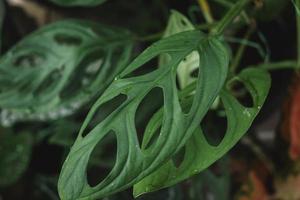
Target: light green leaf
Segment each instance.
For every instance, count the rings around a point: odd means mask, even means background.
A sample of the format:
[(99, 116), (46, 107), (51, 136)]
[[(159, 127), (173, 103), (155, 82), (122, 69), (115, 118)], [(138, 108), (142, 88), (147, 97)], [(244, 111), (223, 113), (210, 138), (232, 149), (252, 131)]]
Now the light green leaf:
[[(208, 143), (200, 127), (195, 132), (186, 144), (184, 157), (182, 162), (179, 167), (175, 166), (172, 159), (159, 169), (144, 179), (134, 186), (134, 196), (139, 196), (139, 195), (173, 185), (194, 175), (209, 167), (213, 163), (220, 158), (234, 146), (247, 131), (258, 113), (266, 98), (270, 87), (270, 78), (268, 73), (264, 70), (252, 68), (247, 68), (231, 81), (236, 80), (241, 81), (249, 91), (253, 99), (253, 107), (250, 108), (242, 106), (235, 97), (233, 97), (227, 89), (223, 89), (220, 94), (227, 117), (227, 130), (223, 139), (219, 145), (213, 146)], [(143, 143), (143, 147), (147, 144), (162, 121), (162, 112), (157, 112), (153, 119), (150, 122), (146, 130)], [(188, 99), (183, 102), (186, 107), (190, 107), (191, 101)]]
[[(198, 52), (194, 51), (183, 60), (179, 65), (177, 69), (178, 79), (180, 87), (180, 88), (184, 88), (191, 83), (197, 79), (194, 77), (192, 77), (192, 73), (198, 68), (199, 68), (199, 57)], [(195, 30), (195, 28), (191, 22), (183, 15), (177, 11), (176, 10), (172, 10), (168, 23), (167, 27), (163, 36), (163, 38), (165, 38), (178, 33), (186, 31)], [(165, 64), (169, 62), (169, 57), (165, 55), (162, 55), (159, 60), (160, 66), (164, 66)]]
[[(58, 188), (60, 196), (63, 200), (84, 199), (96, 199), (104, 197), (125, 189), (138, 182), (155, 171), (171, 158), (187, 141), (192, 135), (207, 111), (212, 104), (222, 88), (226, 78), (228, 69), (229, 58), (227, 50), (218, 37), (207, 36), (199, 31), (188, 31), (171, 36), (156, 43), (147, 49), (132, 62), (110, 86), (98, 100), (92, 108), (83, 125), (77, 139), (68, 156), (63, 166), (58, 183)], [(156, 142), (145, 149), (141, 149), (136, 135), (135, 118), (137, 108), (143, 99), (155, 87), (161, 88), (164, 94), (163, 121), (160, 133)], [(117, 152), (116, 163), (107, 177), (95, 187), (91, 187), (88, 183), (86, 175), (86, 170), (91, 153), (99, 141), (112, 131), (116, 134), (118, 146)], [(176, 76), (177, 68), (181, 61), (196, 50), (201, 59), (201, 65), (193, 102), (190, 111), (184, 113), (180, 105), (176, 83)], [(127, 99), (85, 136), (86, 129), (96, 111), (102, 105), (120, 94), (126, 95)], [(147, 74), (135, 77), (127, 78), (130, 73), (152, 59), (162, 54), (168, 54), (171, 58), (169, 63)]]
[(15, 121), (35, 119), (39, 120), (56, 119), (60, 117), (70, 115), (83, 104), (103, 91), (114, 78), (126, 65), (129, 59), (132, 46), (131, 36), (126, 30), (108, 27), (90, 22), (74, 20), (62, 21), (46, 26), (26, 37), (6, 53), (0, 60), (0, 106), (3, 110), (1, 114), (1, 118), (2, 124), (9, 125)]
[(32, 148), (32, 136), (26, 133), (22, 133), (17, 135), (13, 135), (13, 133), (9, 132), (1, 132), (0, 137), (0, 187), (8, 186), (16, 182), (23, 174), (27, 168), (30, 160)]
[(90, 7), (99, 5), (107, 1), (105, 0), (49, 0), (61, 6), (88, 6)]

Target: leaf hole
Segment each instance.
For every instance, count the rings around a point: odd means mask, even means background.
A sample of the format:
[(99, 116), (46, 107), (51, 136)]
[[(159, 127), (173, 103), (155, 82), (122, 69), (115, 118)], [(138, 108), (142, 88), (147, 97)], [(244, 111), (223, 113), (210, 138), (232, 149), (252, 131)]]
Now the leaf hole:
[(192, 78), (197, 78), (199, 74), (199, 68), (195, 69), (190, 73), (190, 75)]
[(62, 70), (64, 67), (61, 69), (56, 69), (51, 72), (39, 86), (34, 92), (33, 94), (36, 95), (40, 95), (41, 93), (52, 92), (55, 88), (52, 87), (57, 84), (62, 75)]
[(227, 119), (225, 115), (225, 111), (222, 104), (221, 104), (222, 108), (221, 109), (215, 110), (209, 110), (204, 118), (201, 123), (201, 127), (203, 131), (204, 136), (209, 144), (213, 146), (218, 146), (222, 141), (225, 136), (227, 128)]
[(238, 80), (233, 80), (235, 81), (231, 82), (229, 86), (231, 91), (233, 92), (233, 94), (240, 103), (241, 104), (245, 107), (253, 107), (254, 105), (253, 99), (249, 91), (246, 87), (244, 83), (243, 82)]
[(110, 131), (99, 141), (93, 150), (90, 156), (88, 165), (87, 170), (87, 177), (88, 183), (91, 187), (95, 187), (98, 184), (109, 175), (110, 171), (113, 169), (117, 155), (117, 139), (115, 133), (112, 131)]
[(99, 124), (106, 119), (114, 112), (127, 100), (127, 96), (123, 94), (119, 94), (119, 95), (106, 102), (99, 107), (91, 120), (88, 126), (84, 131), (82, 134), (82, 137), (85, 137), (91, 131)]
[(38, 66), (42, 64), (45, 60), (44, 56), (38, 53), (31, 52), (31, 53), (26, 54), (18, 56), (14, 61), (13, 64), (16, 67), (25, 67), (29, 68)]
[(125, 75), (124, 78), (129, 78), (133, 77), (142, 76), (150, 73), (153, 72), (158, 69), (158, 65), (160, 67), (166, 67), (166, 65), (170, 62), (171, 58), (172, 57), (168, 54), (162, 54), (159, 56), (157, 56), (149, 60), (139, 67), (128, 74)]
[(96, 78), (101, 72), (102, 67), (103, 63), (103, 59), (98, 57), (100, 57), (104, 54), (103, 53), (102, 51), (94, 51), (85, 56), (76, 68), (69, 78), (68, 84), (66, 84), (60, 95), (61, 99), (65, 99), (72, 98), (78, 94), (82, 92), (91, 92), (92, 94), (92, 91), (88, 91), (88, 89)]
[(59, 44), (60, 45), (74, 46), (78, 46), (82, 44), (82, 39), (80, 37), (76, 36), (69, 35), (64, 33), (58, 33), (54, 35), (54, 38), (55, 42)]
[(163, 92), (162, 88), (156, 87), (150, 90), (140, 103), (136, 111), (135, 118), (135, 124), (139, 141), (139, 144), (142, 144), (143, 136), (147, 127), (148, 123), (154, 114), (162, 107), (163, 103)]

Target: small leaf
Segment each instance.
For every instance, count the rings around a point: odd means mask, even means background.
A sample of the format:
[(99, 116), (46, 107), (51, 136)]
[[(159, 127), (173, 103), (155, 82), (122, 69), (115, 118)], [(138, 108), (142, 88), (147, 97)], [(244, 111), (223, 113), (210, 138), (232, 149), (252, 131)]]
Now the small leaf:
[(91, 7), (92, 6), (96, 6), (101, 4), (107, 1), (105, 0), (49, 0), (52, 1), (54, 3), (55, 3), (61, 6), (87, 6)]
[[(220, 96), (224, 106), (227, 117), (227, 130), (225, 136), (219, 145), (215, 146), (210, 145), (206, 139), (200, 127), (196, 130), (185, 146), (185, 156), (180, 166), (177, 168), (171, 160), (159, 169), (144, 179), (134, 186), (134, 196), (138, 196), (145, 193), (173, 185), (192, 176), (200, 172), (208, 167), (213, 163), (220, 158), (234, 146), (247, 131), (258, 113), (266, 98), (270, 87), (270, 77), (266, 71), (253, 68), (249, 68), (241, 72), (241, 74), (232, 80), (237, 79), (243, 83), (249, 91), (253, 99), (253, 107), (249, 108), (243, 106), (232, 96), (228, 90), (224, 89), (221, 91)], [(145, 136), (146, 140), (142, 142), (147, 142), (162, 120), (158, 116), (149, 123), (148, 131), (145, 132)], [(189, 105), (189, 100), (183, 103)]]
[(0, 138), (0, 187), (8, 186), (15, 183), (23, 174), (27, 168), (30, 160), (32, 148), (32, 136), (26, 133), (22, 133), (17, 135), (13, 135), (12, 133), (4, 132), (1, 131)]
[(125, 30), (116, 28), (112, 28), (102, 25), (90, 22), (75, 20), (67, 20), (54, 23), (44, 27), (28, 36), (21, 41), (6, 53), (0, 60), (0, 106), (3, 110), (1, 114), (1, 118), (2, 124), (9, 125), (16, 121), (37, 119), (38, 120), (56, 119), (60, 117), (70, 115), (85, 103), (103, 91), (114, 78), (125, 66), (129, 59), (132, 46), (131, 35)]
[[(212, 104), (219, 93), (225, 81), (227, 73), (229, 60), (227, 49), (218, 37), (207, 36), (199, 31), (188, 31), (171, 36), (160, 41), (152, 45), (136, 58), (120, 75), (110, 86), (98, 100), (92, 108), (83, 125), (77, 139), (70, 152), (63, 166), (58, 183), (58, 188), (60, 196), (63, 200), (80, 199), (95, 199), (102, 198), (125, 189), (136, 183), (152, 173), (172, 157), (186, 142), (194, 132), (197, 127), (198, 122), (201, 121), (207, 111)], [(135, 121), (136, 110), (139, 105), (148, 92), (157, 87), (162, 88), (164, 95), (163, 118), (160, 133), (156, 142), (145, 149), (141, 149), (136, 132)], [(114, 131), (117, 137), (118, 147), (117, 152), (116, 163), (109, 175), (94, 187), (92, 187), (87, 183), (86, 170), (90, 155), (97, 144), (109, 131)], [(176, 74), (179, 63), (188, 55), (196, 50), (201, 58), (201, 72), (198, 76), (194, 99), (191, 104), (191, 108), (188, 113), (184, 113), (180, 105), (176, 83)], [(83, 134), (94, 114), (101, 105), (121, 94), (126, 95), (127, 99), (83, 138)], [(140, 67), (148, 61), (163, 54), (169, 54), (171, 59), (167, 64), (147, 74), (130, 78), (125, 78), (133, 71)]]

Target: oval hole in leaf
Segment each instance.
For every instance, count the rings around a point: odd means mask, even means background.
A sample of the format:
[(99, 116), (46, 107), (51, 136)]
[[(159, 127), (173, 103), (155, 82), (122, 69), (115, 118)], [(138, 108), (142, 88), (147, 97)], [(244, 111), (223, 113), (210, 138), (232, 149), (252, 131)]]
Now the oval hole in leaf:
[(59, 44), (60, 45), (74, 46), (78, 46), (82, 44), (82, 39), (78, 36), (74, 36), (64, 33), (58, 33), (54, 35), (54, 38), (55, 42)]
[(30, 53), (18, 56), (13, 62), (13, 65), (16, 67), (33, 67), (41, 65), (45, 60), (44, 56), (41, 55), (41, 54), (33, 52), (30, 52)]
[(192, 77), (195, 78), (197, 78), (199, 73), (199, 68), (195, 69), (190, 73), (191, 78)]
[(149, 121), (154, 114), (162, 107), (163, 103), (163, 92), (162, 88), (156, 87), (150, 90), (140, 103), (136, 111), (135, 118), (135, 124), (138, 136), (139, 142), (139, 144), (142, 144), (143, 136), (143, 134), (145, 131)]
[[(167, 67), (167, 66), (171, 59), (169, 58), (171, 58), (169, 54), (162, 54), (160, 55), (155, 57), (151, 59), (136, 69), (134, 70), (130, 73), (124, 76), (126, 77), (123, 78), (128, 78), (140, 76), (148, 74), (154, 71), (160, 67)], [(162, 61), (163, 58), (163, 63)]]
[(93, 187), (97, 185), (99, 183), (109, 174), (113, 167), (114, 167), (117, 154), (117, 141), (115, 133), (111, 131), (107, 134), (106, 134), (102, 140), (100, 140), (93, 150), (90, 157), (87, 169), (87, 179), (90, 186)]
[(254, 106), (253, 99), (250, 93), (246, 87), (245, 86), (243, 82), (238, 80), (234, 80), (234, 81), (230, 83), (229, 87), (230, 87), (233, 94), (239, 102), (242, 105), (246, 107), (252, 107)]
[[(89, 86), (95, 77), (101, 73), (101, 67), (103, 63), (102, 56), (100, 56), (104, 53), (101, 51), (95, 51), (86, 56), (80, 63), (76, 69), (72, 74), (69, 79), (69, 83), (65, 86), (61, 93), (60, 97), (63, 99), (71, 98), (75, 95), (80, 91), (84, 90), (84, 86)], [(84, 92), (89, 92), (85, 90)]]
[(87, 128), (86, 128), (82, 134), (82, 137), (85, 137), (91, 131), (100, 123), (105, 119), (119, 107), (127, 100), (127, 96), (123, 94), (119, 94), (119, 95), (115, 97), (109, 101), (101, 105), (94, 114), (92, 119), (90, 123)]
[[(33, 94), (35, 95), (39, 95), (40, 94), (46, 90), (53, 90), (54, 89), (50, 86), (55, 84), (59, 81), (58, 80), (62, 75), (62, 73), (63, 69), (56, 69), (54, 70), (53, 70), (39, 86), (34, 92)], [(52, 91), (48, 91), (50, 92)]]
[(184, 147), (180, 149), (172, 158), (173, 163), (175, 166), (175, 167), (179, 168), (184, 159), (185, 153), (185, 149)]
[(203, 130), (203, 132), (204, 136), (209, 144), (213, 146), (217, 146), (220, 144), (224, 137), (226, 133), (227, 127), (227, 118), (225, 117), (225, 113), (224, 109), (219, 109), (217, 110), (209, 110), (204, 118), (201, 123), (201, 127)]

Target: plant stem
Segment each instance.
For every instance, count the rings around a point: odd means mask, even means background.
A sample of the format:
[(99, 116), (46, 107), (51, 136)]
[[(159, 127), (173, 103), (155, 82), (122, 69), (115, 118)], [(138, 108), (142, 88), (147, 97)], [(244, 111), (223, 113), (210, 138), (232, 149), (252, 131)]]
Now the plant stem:
[(221, 20), (217, 25), (217, 26), (212, 29), (212, 34), (215, 35), (221, 35), (224, 31), (227, 26), (232, 23), (232, 22), (240, 13), (244, 8), (250, 1), (251, 0), (240, 0), (236, 3), (235, 3), (227, 13)]
[[(300, 69), (300, 16), (298, 12), (297, 11), (297, 10), (296, 11), (296, 15), (297, 31), (297, 68)], [(298, 9), (299, 7), (300, 9), (300, 0), (295, 0), (295, 4), (296, 8), (294, 9)]]
[(263, 63), (261, 64), (248, 66), (247, 68), (250, 67), (262, 68), (268, 70), (273, 70), (290, 69), (294, 69), (298, 67), (298, 62), (296, 61), (290, 60), (286, 60), (284, 61), (277, 62), (271, 63)]
[[(144, 41), (142, 42), (148, 41), (152, 41), (160, 39), (163, 36), (164, 32), (165, 31), (163, 31), (149, 35), (141, 37), (137, 36), (136, 35), (135, 40), (140, 41)], [(203, 24), (195, 25), (195, 27), (196, 29), (205, 30), (209, 29), (215, 26), (217, 24), (214, 22), (211, 24)]]
[[(239, 65), (244, 53), (246, 48), (246, 44), (244, 43), (242, 43), (239, 47), (230, 67), (230, 72), (231, 74), (235, 74), (236, 71)], [(253, 24), (251, 24), (249, 28), (246, 33), (245, 32), (244, 40), (248, 40), (254, 31), (256, 26), (254, 22)]]
[(197, 0), (198, 3), (203, 13), (204, 17), (208, 24), (209, 22), (209, 24), (213, 23), (214, 20), (212, 15), (210, 7), (207, 1), (208, 0)]

